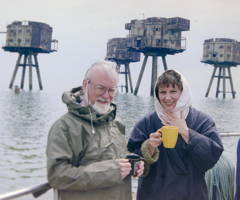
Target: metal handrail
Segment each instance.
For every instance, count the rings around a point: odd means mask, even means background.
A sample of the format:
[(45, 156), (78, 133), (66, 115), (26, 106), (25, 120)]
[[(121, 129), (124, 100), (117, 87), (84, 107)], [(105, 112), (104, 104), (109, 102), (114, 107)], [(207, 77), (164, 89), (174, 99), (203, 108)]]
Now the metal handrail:
[(240, 133), (236, 132), (231, 132), (227, 133), (220, 133), (221, 138), (222, 137), (235, 136), (240, 136)]
[(49, 190), (50, 188), (51, 190), (51, 186), (47, 182), (45, 183), (31, 187), (23, 189), (18, 190), (13, 192), (5, 193), (7, 194), (0, 195), (0, 200), (9, 200), (22, 196), (29, 194), (31, 194), (36, 198), (38, 197)]

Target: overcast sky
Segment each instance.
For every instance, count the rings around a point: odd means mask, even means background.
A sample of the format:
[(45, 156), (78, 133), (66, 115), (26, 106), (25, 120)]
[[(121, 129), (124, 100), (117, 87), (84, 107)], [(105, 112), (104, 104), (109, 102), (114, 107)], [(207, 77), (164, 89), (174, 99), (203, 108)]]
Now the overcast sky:
[[(141, 19), (151, 17), (182, 17), (190, 20), (190, 31), (183, 32), (183, 36), (187, 38), (187, 50), (183, 53), (172, 56), (167, 56), (167, 62), (169, 66), (184, 72), (189, 80), (199, 78), (198, 73), (206, 74), (206, 79), (209, 80), (212, 68), (201, 63), (203, 43), (205, 39), (222, 37), (234, 39), (240, 41), (240, 0), (135, 0), (61, 0), (0, 0), (1, 4), (0, 31), (6, 31), (6, 26), (16, 20), (20, 20), (37, 21), (46, 23), (53, 27), (53, 38), (59, 40), (59, 49), (57, 53), (39, 55), (40, 68), (45, 89), (52, 87), (48, 86), (49, 78), (64, 89), (81, 83), (81, 80), (87, 67), (94, 62), (105, 58), (106, 54), (106, 46), (107, 40), (116, 37), (124, 37), (129, 33), (124, 28), (125, 24), (133, 19)], [(0, 88), (7, 88), (17, 59), (17, 54), (6, 52), (0, 49)], [(141, 62), (130, 66), (133, 73), (134, 85), (141, 66)], [(6, 34), (0, 34), (0, 43), (2, 47), (5, 44)], [(150, 59), (146, 71), (150, 71)], [(162, 63), (160, 63), (159, 72), (163, 70)], [(240, 81), (235, 81), (236, 88)], [(237, 74), (240, 70), (234, 69)], [(146, 79), (151, 78), (146, 75)]]

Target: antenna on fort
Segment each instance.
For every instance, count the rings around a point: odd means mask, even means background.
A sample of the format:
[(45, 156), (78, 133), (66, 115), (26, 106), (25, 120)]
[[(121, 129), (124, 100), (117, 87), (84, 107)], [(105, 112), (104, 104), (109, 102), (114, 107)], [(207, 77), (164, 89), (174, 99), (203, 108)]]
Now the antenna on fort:
[[(120, 89), (125, 88), (126, 93), (128, 93), (129, 90), (128, 85), (128, 80), (129, 78), (129, 82), (131, 93), (133, 93), (132, 79), (131, 76), (130, 68), (129, 66), (130, 62), (139, 62), (140, 60), (140, 52), (133, 52), (128, 50), (127, 45), (127, 39), (125, 38), (113, 38), (109, 40), (108, 39), (107, 48), (107, 53), (106, 60), (110, 60), (111, 61), (116, 62), (117, 66), (117, 70), (119, 74), (121, 74), (125, 75), (125, 85), (122, 85)], [(124, 66), (124, 69), (121, 70), (121, 66)]]
[[(40, 90), (43, 90), (42, 84), (39, 67), (37, 56), (40, 53), (51, 53), (57, 51), (58, 40), (52, 40), (52, 28), (47, 24), (39, 22), (29, 21), (14, 21), (13, 23), (7, 26), (7, 30), (6, 45), (2, 47), (5, 51), (17, 53), (19, 54), (9, 87), (11, 90), (17, 74), (18, 68), (22, 67), (22, 72), (20, 89), (24, 88), (25, 75), (26, 71), (26, 67), (29, 67), (29, 90), (32, 90), (32, 68), (35, 67), (37, 75)], [(23, 57), (23, 62), (21, 62)], [(33, 61), (34, 58), (34, 63)]]
[(157, 77), (157, 65), (158, 56), (161, 56), (164, 68), (164, 70), (167, 70), (166, 55), (173, 55), (176, 53), (180, 53), (184, 51), (186, 46), (186, 39), (181, 37), (181, 31), (188, 31), (190, 26), (190, 21), (186, 19), (178, 17), (170, 18), (163, 18), (154, 17), (141, 20), (131, 20), (131, 22), (125, 24), (125, 29), (129, 30), (127, 45), (130, 51), (140, 52), (144, 53), (144, 59), (134, 92), (134, 95), (137, 95), (138, 91), (145, 68), (147, 62), (148, 56), (152, 56), (152, 71), (151, 88), (150, 95), (153, 96), (154, 92), (154, 88)]
[[(236, 93), (234, 89), (232, 77), (231, 72), (231, 67), (235, 67), (240, 64), (240, 42), (237, 41), (232, 39), (224, 38), (217, 38), (215, 39), (208, 39), (204, 41), (203, 48), (203, 58), (201, 62), (208, 64), (213, 65), (214, 69), (206, 92), (205, 97), (208, 97), (214, 78), (218, 79), (217, 80), (217, 84), (216, 93), (215, 97), (218, 98), (219, 93), (222, 93), (224, 98), (226, 97), (226, 93), (230, 93), (232, 94), (232, 98), (235, 98)], [(226, 80), (229, 80), (230, 86), (231, 91), (226, 91)], [(220, 85), (222, 81), (222, 90), (220, 90)]]

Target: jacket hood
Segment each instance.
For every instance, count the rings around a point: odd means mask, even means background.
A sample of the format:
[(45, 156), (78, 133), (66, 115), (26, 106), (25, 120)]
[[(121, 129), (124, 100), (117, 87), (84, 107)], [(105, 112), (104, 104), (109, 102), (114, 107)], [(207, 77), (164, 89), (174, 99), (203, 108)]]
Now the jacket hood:
[[(186, 118), (189, 112), (189, 109), (191, 105), (191, 94), (190, 89), (186, 80), (182, 74), (178, 72), (181, 76), (182, 83), (183, 85), (183, 89), (181, 94), (177, 102), (176, 106), (172, 111), (175, 115), (180, 116), (180, 112), (183, 112), (183, 115), (186, 120)], [(164, 113), (164, 109), (157, 98), (155, 92), (154, 94), (154, 102), (155, 110), (160, 120), (163, 121), (161, 117), (165, 115)], [(156, 85), (155, 83), (155, 86), (154, 91), (155, 91)]]
[(99, 124), (103, 124), (114, 120), (116, 116), (116, 105), (112, 103), (111, 102), (110, 108), (108, 112), (104, 114), (100, 114), (95, 111), (92, 107), (91, 105), (86, 105), (88, 106), (83, 105), (83, 98), (84, 92), (82, 87), (80, 86), (81, 87), (74, 88), (70, 91), (67, 91), (63, 93), (62, 98), (63, 103), (66, 104), (69, 112), (70, 113), (82, 119), (91, 122), (89, 123)]

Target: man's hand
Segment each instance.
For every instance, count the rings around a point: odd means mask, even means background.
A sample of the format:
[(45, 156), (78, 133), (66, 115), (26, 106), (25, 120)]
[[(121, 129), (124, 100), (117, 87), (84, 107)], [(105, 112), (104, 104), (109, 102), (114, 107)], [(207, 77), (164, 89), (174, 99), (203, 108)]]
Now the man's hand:
[(131, 170), (131, 165), (129, 161), (127, 160), (129, 159), (116, 159), (116, 160), (120, 167), (120, 171), (122, 179), (124, 179), (128, 174), (129, 176), (129, 174)]

